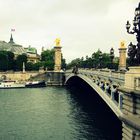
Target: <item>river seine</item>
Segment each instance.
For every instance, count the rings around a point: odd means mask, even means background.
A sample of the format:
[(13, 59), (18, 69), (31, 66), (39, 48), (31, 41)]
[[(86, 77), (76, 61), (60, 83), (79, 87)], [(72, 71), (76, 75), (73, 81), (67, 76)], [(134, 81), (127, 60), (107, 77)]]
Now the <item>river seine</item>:
[(121, 140), (121, 122), (117, 118), (101, 99), (93, 92), (80, 90), (79, 88), (73, 88), (69, 89), (64, 87), (48, 87), (44, 88), (24, 89), (6, 89), (8, 90), (2, 89), (0, 91), (0, 140)]

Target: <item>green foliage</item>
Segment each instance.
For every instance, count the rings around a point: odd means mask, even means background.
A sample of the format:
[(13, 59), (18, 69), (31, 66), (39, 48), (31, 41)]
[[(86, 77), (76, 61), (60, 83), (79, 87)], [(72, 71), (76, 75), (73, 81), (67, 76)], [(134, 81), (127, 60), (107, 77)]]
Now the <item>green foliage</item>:
[(12, 70), (14, 67), (14, 60), (15, 62), (14, 57), (14, 53), (13, 53), (9, 51), (7, 51), (8, 61), (8, 70)]
[(112, 65), (111, 61), (110, 54), (104, 53), (103, 52), (101, 57), (100, 55), (100, 50), (97, 50), (99, 51), (93, 53), (91, 56), (92, 57), (86, 56), (84, 61), (84, 57), (83, 56), (80, 60), (80, 58), (77, 58), (73, 60), (69, 63), (67, 67), (68, 69), (73, 67), (78, 64), (78, 67), (85, 68), (106, 68), (117, 69), (118, 67), (118, 63), (113, 63)]
[(55, 54), (54, 49), (50, 49), (52, 50), (47, 50), (41, 53), (41, 60), (43, 64), (45, 70), (46, 67), (48, 70), (53, 70), (54, 68), (54, 52)]
[(55, 54), (54, 49), (50, 49), (52, 50), (47, 50), (41, 53), (41, 61), (48, 61), (49, 60), (54, 61), (54, 52)]
[[(54, 68), (54, 56), (55, 54), (54, 49), (50, 49), (52, 50), (47, 50), (42, 53), (41, 56), (41, 62), (39, 62), (35, 63), (35, 64), (31, 62), (27, 62), (27, 55), (25, 54), (18, 55), (16, 59), (15, 58), (14, 54), (12, 52), (6, 51), (0, 51), (0, 71), (14, 70), (15, 71), (22, 71), (23, 67), (23, 61), (25, 64), (25, 69), (28, 71), (35, 70), (39, 70), (39, 68), (43, 67), (45, 69), (47, 68), (49, 70), (53, 70)], [(65, 68), (66, 68), (66, 62), (64, 58), (63, 57), (62, 55), (62, 69)]]
[(76, 65), (81, 63), (82, 61), (81, 62), (80, 58), (77, 58), (73, 60), (67, 65), (67, 69), (72, 68)]
[(43, 67), (43, 63), (42, 62), (38, 62), (34, 64), (33, 65), (33, 70), (39, 70), (40, 67)]
[(12, 52), (6, 51), (0, 51), (0, 70), (3, 71), (12, 70), (14, 67), (14, 54)]
[(26, 54), (20, 54), (22, 55), (18, 55), (16, 59), (16, 70), (18, 70), (22, 71), (23, 67), (23, 61), (26, 65), (27, 61), (27, 58)]
[(32, 71), (34, 68), (34, 64), (31, 62), (27, 62), (26, 65), (26, 70), (28, 71)]
[(49, 60), (44, 62), (43, 63), (44, 69), (47, 68), (47, 70), (53, 70), (54, 68), (54, 61)]
[(61, 68), (63, 69), (66, 69), (66, 61), (63, 57), (62, 60)]
[(0, 70), (5, 71), (8, 69), (8, 58), (6, 54), (7, 53), (4, 53), (0, 52)]
[(28, 71), (37, 70), (38, 71), (40, 67), (44, 66), (43, 65), (43, 63), (41, 62), (34, 63), (30, 62), (27, 62), (26, 65), (26, 70)]

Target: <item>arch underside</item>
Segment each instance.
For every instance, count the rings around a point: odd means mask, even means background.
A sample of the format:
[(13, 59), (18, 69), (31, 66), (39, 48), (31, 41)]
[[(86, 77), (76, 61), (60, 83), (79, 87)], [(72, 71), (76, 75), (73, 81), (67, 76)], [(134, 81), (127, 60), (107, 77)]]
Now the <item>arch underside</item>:
[(112, 99), (111, 101), (111, 98), (104, 92), (106, 91), (104, 91), (97, 85), (89, 78), (86, 76), (81, 74), (73, 75), (75, 74), (70, 74), (66, 79), (66, 85), (68, 83), (71, 78), (76, 77), (80, 78), (80, 79), (85, 81), (92, 89), (96, 91), (96, 92), (105, 102), (109, 107), (115, 114), (119, 119), (122, 115), (122, 113), (118, 106), (115, 102), (114, 103)]

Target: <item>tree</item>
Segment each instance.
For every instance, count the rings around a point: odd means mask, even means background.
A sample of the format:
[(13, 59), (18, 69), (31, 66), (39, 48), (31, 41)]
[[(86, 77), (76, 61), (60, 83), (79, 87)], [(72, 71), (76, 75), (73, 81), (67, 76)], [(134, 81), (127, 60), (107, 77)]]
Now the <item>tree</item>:
[(33, 65), (33, 70), (40, 70), (38, 69), (44, 66), (42, 62), (38, 62)]
[(18, 55), (16, 59), (16, 69), (21, 71), (23, 68), (23, 62), (24, 62), (26, 66), (27, 60), (27, 55), (25, 54), (20, 54), (22, 55)]
[(27, 62), (26, 65), (26, 70), (29, 71), (34, 70), (34, 64), (31, 62)]
[[(110, 54), (106, 53), (101, 53), (100, 50), (97, 50), (97, 52), (92, 53), (91, 57), (86, 56), (85, 59), (86, 57), (85, 61), (83, 57), (80, 59), (81, 58), (77, 58), (73, 60), (68, 64), (68, 68), (72, 68), (73, 67), (77, 64), (78, 64), (78, 67), (85, 68), (99, 68), (99, 66), (101, 66), (100, 68), (110, 68), (111, 64)], [(118, 63), (113, 63), (113, 64), (112, 68), (117, 69), (118, 65)]]
[(47, 67), (48, 70), (53, 70), (54, 68), (54, 52), (55, 54), (54, 49), (50, 49), (52, 50), (47, 50), (41, 53), (41, 60), (43, 63), (44, 69)]
[(5, 71), (8, 69), (8, 59), (7, 54), (2, 51), (0, 53), (0, 70)]
[(14, 54), (12, 52), (8, 51), (0, 51), (0, 70), (4, 71), (9, 70), (13, 70), (14, 66)]
[(9, 51), (7, 51), (8, 63), (8, 70), (13, 70), (14, 68), (14, 60), (15, 62), (14, 57), (14, 53)]
[(48, 50), (47, 48), (47, 50), (41, 53), (41, 61), (45, 61), (49, 60), (53, 61), (54, 59), (54, 53), (55, 53), (54, 49)]
[(79, 58), (75, 58), (77, 59), (72, 60), (67, 66), (68, 69), (80, 64), (80, 60), (81, 61)]
[(63, 69), (66, 69), (66, 61), (63, 57), (62, 60), (61, 68)]

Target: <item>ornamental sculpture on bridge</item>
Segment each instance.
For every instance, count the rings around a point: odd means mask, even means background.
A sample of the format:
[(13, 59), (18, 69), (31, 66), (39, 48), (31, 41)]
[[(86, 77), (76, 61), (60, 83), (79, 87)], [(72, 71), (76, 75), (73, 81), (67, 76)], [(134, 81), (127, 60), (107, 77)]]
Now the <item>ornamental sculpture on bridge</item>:
[(140, 2), (138, 6), (135, 10), (135, 16), (133, 22), (133, 27), (132, 31), (130, 31), (131, 23), (130, 25), (129, 21), (127, 21), (126, 28), (128, 33), (131, 34), (136, 34), (136, 38), (138, 43), (135, 45), (132, 44), (132, 41), (129, 45), (128, 51), (128, 55), (130, 59), (130, 65), (140, 65)]
[(60, 39), (58, 38), (56, 38), (55, 42), (55, 46), (60, 46)]

